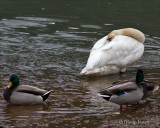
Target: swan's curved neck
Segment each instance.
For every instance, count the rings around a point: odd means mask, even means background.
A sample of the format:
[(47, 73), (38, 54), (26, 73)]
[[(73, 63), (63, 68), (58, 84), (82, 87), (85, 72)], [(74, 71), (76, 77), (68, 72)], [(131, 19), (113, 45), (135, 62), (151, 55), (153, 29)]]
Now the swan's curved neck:
[(144, 43), (145, 39), (145, 38), (144, 34), (140, 31), (136, 29), (132, 28), (124, 28), (126, 29), (121, 29), (112, 31), (111, 34), (112, 35), (113, 33), (114, 36), (118, 35), (122, 35), (131, 37), (137, 40), (142, 43)]

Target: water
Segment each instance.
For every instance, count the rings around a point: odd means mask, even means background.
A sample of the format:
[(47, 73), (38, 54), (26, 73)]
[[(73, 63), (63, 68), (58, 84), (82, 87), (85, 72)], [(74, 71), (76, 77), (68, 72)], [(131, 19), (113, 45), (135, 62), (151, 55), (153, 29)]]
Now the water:
[[(152, 127), (159, 126), (160, 116), (160, 90), (146, 100), (135, 106), (136, 110), (120, 111), (118, 105), (105, 101), (96, 95), (100, 90), (108, 86), (115, 81), (129, 79), (134, 77), (137, 69), (140, 68), (144, 70), (146, 80), (148, 80), (160, 83), (160, 39), (159, 35), (160, 29), (160, 19), (159, 6), (160, 2), (158, 0), (152, 1), (136, 0), (138, 1), (108, 1), (98, 1), (94, 0), (90, 1), (73, 1), (69, 0), (65, 1), (46, 1), (38, 0), (30, 1), (9, 0), (7, 1), (0, 1), (0, 72), (0, 120), (0, 126), (7, 127), (66, 127), (70, 128), (79, 127), (97, 127), (102, 128), (111, 126), (118, 127), (123, 127), (148, 126)], [(96, 41), (115, 29), (124, 28), (126, 27), (132, 27), (143, 31), (146, 37), (144, 54), (140, 61), (129, 68), (126, 73), (120, 76), (119, 74), (90, 78), (82, 77), (79, 73), (85, 65), (89, 54), (89, 51)], [(8, 83), (9, 77), (12, 73), (16, 73), (20, 78), (20, 84), (28, 84), (52, 91), (48, 101), (43, 104), (38, 106), (10, 106), (4, 101), (2, 96), (3, 90)]]

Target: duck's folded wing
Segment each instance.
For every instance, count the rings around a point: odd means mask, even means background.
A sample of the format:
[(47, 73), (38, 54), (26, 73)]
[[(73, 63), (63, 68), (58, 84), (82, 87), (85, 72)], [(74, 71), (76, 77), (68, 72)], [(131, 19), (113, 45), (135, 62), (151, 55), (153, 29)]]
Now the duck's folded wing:
[(36, 88), (38, 87), (35, 87), (27, 85), (21, 85), (17, 87), (15, 91), (20, 92), (28, 93), (36, 95), (42, 95), (47, 92), (45, 91), (47, 90)]
[(112, 94), (117, 95), (122, 92), (129, 92), (133, 91), (137, 89), (137, 84), (134, 82), (125, 82), (123, 83), (114, 85), (110, 87), (106, 88), (106, 90)]

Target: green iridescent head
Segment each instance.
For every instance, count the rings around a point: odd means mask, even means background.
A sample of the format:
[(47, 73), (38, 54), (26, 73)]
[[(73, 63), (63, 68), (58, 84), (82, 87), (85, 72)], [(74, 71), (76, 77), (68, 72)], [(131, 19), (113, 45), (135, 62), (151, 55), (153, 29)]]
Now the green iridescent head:
[(136, 77), (136, 83), (139, 84), (143, 83), (144, 77), (143, 72), (140, 68), (137, 72)]
[(19, 79), (17, 75), (15, 74), (14, 74), (10, 76), (10, 80), (8, 81), (10, 81), (7, 87), (9, 88), (12, 87), (17, 87), (19, 84)]

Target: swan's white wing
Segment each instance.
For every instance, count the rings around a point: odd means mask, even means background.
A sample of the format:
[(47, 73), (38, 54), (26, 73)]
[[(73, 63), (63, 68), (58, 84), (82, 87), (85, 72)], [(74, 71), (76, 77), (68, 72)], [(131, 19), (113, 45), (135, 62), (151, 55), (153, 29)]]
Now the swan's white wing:
[[(106, 61), (106, 64), (114, 64), (118, 66), (119, 67), (125, 67), (131, 64), (132, 64), (140, 59), (143, 54), (144, 50), (144, 45), (136, 40), (130, 37), (124, 36), (118, 35), (120, 36), (116, 36), (112, 43), (112, 51), (107, 50), (105, 54), (110, 54), (112, 56), (112, 60), (108, 61)], [(106, 45), (102, 50), (105, 50), (106, 48), (105, 49)], [(106, 58), (104, 59), (104, 60), (100, 60), (103, 61), (108, 59)]]
[[(98, 71), (99, 69), (97, 68), (101, 68), (105, 66), (110, 66), (115, 69), (113, 70), (119, 70), (116, 68), (124, 68), (140, 59), (140, 58), (143, 54), (144, 50), (144, 48), (143, 44), (132, 38), (127, 36), (118, 35), (110, 42), (105, 41), (106, 39), (106, 37), (99, 40), (93, 47), (90, 53), (86, 67), (83, 69), (81, 73), (83, 74), (83, 72), (87, 72), (87, 70), (90, 70), (90, 75), (92, 72), (91, 70), (93, 70), (93, 73), (96, 72), (100, 72)], [(100, 44), (100, 47), (98, 47), (98, 44)], [(107, 68), (106, 70), (108, 70)], [(101, 41), (103, 42), (100, 42)]]
[(91, 50), (94, 50), (99, 49), (103, 47), (108, 43), (107, 38), (109, 36), (106, 36), (97, 41)]

